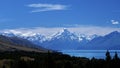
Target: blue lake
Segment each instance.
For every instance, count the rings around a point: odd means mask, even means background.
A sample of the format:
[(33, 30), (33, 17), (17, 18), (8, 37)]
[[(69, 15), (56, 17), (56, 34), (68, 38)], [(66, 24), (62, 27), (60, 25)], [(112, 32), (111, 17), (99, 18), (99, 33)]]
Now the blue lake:
[[(105, 59), (106, 56), (105, 55), (107, 50), (63, 50), (59, 52), (62, 52), (63, 54), (67, 54), (71, 56), (82, 57), (86, 57), (91, 59), (93, 57), (100, 59), (100, 58)], [(120, 57), (120, 50), (109, 50), (111, 57), (113, 57), (115, 53), (116, 52), (117, 52), (119, 57)]]

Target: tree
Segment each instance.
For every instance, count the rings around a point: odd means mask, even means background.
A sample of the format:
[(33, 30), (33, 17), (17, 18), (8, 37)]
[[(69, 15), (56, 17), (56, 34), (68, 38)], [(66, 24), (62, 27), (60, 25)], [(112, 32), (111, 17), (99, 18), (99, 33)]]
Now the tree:
[(112, 61), (112, 67), (116, 68), (120, 68), (120, 61), (117, 53), (116, 51)]
[(104, 68), (110, 68), (111, 66), (111, 58), (110, 53), (107, 49), (106, 56), (106, 67)]
[(113, 58), (114, 60), (118, 61), (119, 59), (117, 52), (115, 52), (115, 54)]
[(111, 59), (110, 53), (107, 49), (106, 56), (106, 61), (110, 61)]

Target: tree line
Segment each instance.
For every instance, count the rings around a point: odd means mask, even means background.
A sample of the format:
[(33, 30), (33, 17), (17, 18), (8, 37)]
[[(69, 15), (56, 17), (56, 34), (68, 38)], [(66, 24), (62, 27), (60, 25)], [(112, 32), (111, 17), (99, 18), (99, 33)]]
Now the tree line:
[(48, 51), (48, 53), (42, 53), (32, 52), (18, 51), (15, 51), (11, 52), (0, 52), (0, 68), (120, 68), (120, 57), (119, 59), (118, 55), (116, 51), (115, 54), (113, 58), (111, 56), (109, 51), (107, 51), (105, 55), (106, 55), (105, 59), (97, 59), (94, 57), (91, 59), (83, 57), (76, 57), (72, 56), (71, 58), (71, 56), (56, 52), (52, 52), (52, 53)]

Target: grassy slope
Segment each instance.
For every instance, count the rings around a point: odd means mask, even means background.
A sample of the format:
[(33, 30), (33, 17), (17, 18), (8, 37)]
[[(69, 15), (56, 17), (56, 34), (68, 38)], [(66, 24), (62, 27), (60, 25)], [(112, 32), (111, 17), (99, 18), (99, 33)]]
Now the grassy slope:
[(5, 43), (0, 42), (0, 50), (3, 51), (11, 51), (16, 50), (29, 51), (41, 52), (45, 53), (43, 52), (47, 52), (48, 51), (37, 49), (31, 48), (22, 46), (12, 45)]

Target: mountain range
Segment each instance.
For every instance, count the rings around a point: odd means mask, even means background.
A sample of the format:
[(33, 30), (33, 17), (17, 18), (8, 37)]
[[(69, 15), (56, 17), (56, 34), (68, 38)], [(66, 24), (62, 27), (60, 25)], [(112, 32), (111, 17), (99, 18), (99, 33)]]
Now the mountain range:
[(103, 49), (101, 50), (106, 49), (104, 50), (109, 49), (120, 49), (120, 33), (117, 31), (112, 32), (104, 36), (92, 35), (91, 36), (83, 34), (78, 34), (70, 32), (69, 30), (64, 28), (64, 29), (56, 33), (51, 36), (47, 37), (43, 35), (39, 34), (41, 33), (36, 33), (32, 35), (28, 36), (23, 36), (22, 34), (6, 33), (3, 32), (0, 34), (8, 37), (16, 37), (24, 39), (31, 41), (31, 43), (36, 44), (36, 46), (44, 47), (45, 48), (55, 50), (69, 50), (84, 49)]
[(29, 41), (25, 39), (14, 36), (15, 37), (9, 37), (1, 35), (0, 36), (0, 51), (28, 51), (41, 52), (47, 52), (47, 49), (44, 48), (40, 46), (38, 46)]
[(100, 49), (105, 50), (117, 50), (115, 49), (119, 50), (120, 48), (120, 32), (116, 31), (112, 32), (104, 36), (100, 36), (91, 40), (90, 42), (86, 43), (86, 46), (85, 44), (83, 48), (79, 47), (79, 49), (95, 49), (99, 50), (97, 49), (102, 50)]

